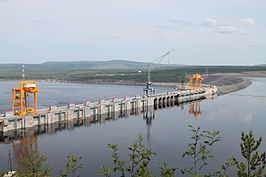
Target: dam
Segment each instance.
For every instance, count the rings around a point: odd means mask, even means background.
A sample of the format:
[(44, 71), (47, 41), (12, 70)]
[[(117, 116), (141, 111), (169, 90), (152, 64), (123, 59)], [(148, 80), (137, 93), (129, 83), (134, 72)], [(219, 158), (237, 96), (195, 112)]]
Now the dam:
[(100, 122), (110, 118), (116, 119), (118, 117), (122, 115), (128, 116), (135, 113), (138, 114), (151, 110), (158, 106), (163, 105), (179, 104), (193, 101), (201, 99), (205, 99), (211, 97), (216, 94), (217, 90), (215, 87), (210, 87), (199, 90), (180, 90), (172, 92), (167, 92), (150, 95), (119, 98), (113, 98), (110, 100), (99, 99), (98, 101), (86, 101), (82, 104), (69, 103), (68, 105), (59, 107), (55, 105), (51, 105), (46, 109), (42, 109), (38, 110), (37, 114), (31, 114), (23, 116), (14, 115), (12, 111), (7, 111), (0, 115), (0, 133), (4, 135), (6, 132), (11, 131), (28, 128), (32, 127), (37, 126), (59, 122), (64, 122), (73, 120), (77, 119), (79, 120), (83, 120), (89, 117)]

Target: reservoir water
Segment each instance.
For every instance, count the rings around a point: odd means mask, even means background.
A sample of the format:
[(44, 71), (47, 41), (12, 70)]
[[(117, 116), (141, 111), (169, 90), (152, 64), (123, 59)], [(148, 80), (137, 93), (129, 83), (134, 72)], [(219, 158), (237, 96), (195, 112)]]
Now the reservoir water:
[[(206, 130), (220, 130), (223, 141), (218, 143), (213, 147), (212, 152), (216, 157), (210, 160), (210, 164), (204, 171), (215, 171), (216, 167), (230, 157), (240, 157), (240, 135), (241, 131), (253, 130), (256, 137), (263, 136), (264, 140), (262, 147), (265, 151), (266, 141), (266, 117), (265, 113), (266, 99), (266, 78), (249, 78), (254, 83), (247, 88), (230, 94), (217, 97), (213, 99), (202, 100), (196, 104), (200, 105), (200, 113), (196, 114), (191, 113), (190, 108), (195, 106), (195, 103), (182, 106), (173, 106), (157, 110), (148, 114), (153, 114), (151, 121), (147, 121), (145, 114), (131, 116), (126, 118), (122, 117), (115, 120), (107, 120), (103, 123), (93, 123), (88, 126), (77, 126), (74, 128), (61, 130), (51, 133), (44, 133), (37, 135), (39, 150), (47, 156), (49, 164), (53, 165), (53, 175), (64, 166), (60, 161), (66, 159), (67, 155), (73, 154), (83, 156), (82, 162), (85, 168), (80, 170), (81, 176), (95, 176), (100, 169), (100, 166), (105, 165), (111, 167), (110, 151), (106, 146), (110, 143), (119, 144), (122, 158), (126, 159), (127, 146), (133, 143), (138, 135), (142, 135), (145, 140), (145, 144), (154, 151), (159, 154), (153, 158), (151, 168), (156, 173), (158, 173), (157, 168), (162, 161), (167, 161), (172, 167), (185, 167), (189, 165), (190, 159), (181, 157), (187, 147), (187, 143), (192, 141), (188, 138), (192, 135), (187, 126), (189, 125), (198, 126)], [(40, 90), (39, 104), (41, 108), (54, 104), (61, 105), (65, 105), (70, 102), (81, 103), (87, 100), (97, 100), (100, 98), (106, 98), (141, 95), (144, 86), (110, 85), (84, 84), (72, 83), (38, 82)], [(0, 81), (0, 111), (10, 110), (11, 102), (11, 88), (17, 88), (20, 82), (10, 81)], [(0, 169), (6, 169), (7, 165), (8, 151), (10, 148), (14, 162), (17, 155), (14, 148), (19, 147), (21, 140), (15, 139), (12, 141), (0, 144)], [(169, 87), (157, 87), (157, 92), (171, 91), (175, 88)]]

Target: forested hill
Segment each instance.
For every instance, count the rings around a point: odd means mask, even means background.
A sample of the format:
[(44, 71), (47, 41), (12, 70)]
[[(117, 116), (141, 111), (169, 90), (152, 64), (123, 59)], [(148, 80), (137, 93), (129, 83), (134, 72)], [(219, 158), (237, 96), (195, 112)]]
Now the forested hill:
[[(99, 83), (113, 83), (117, 82), (124, 83), (142, 83), (146, 82), (147, 78), (147, 70), (144, 63), (142, 70), (139, 64), (139, 67), (134, 69), (109, 69), (112, 67), (110, 66), (105, 69), (90, 69), (84, 64), (85, 69), (75, 69), (78, 67), (73, 63), (71, 66), (71, 62), (67, 63), (68, 67), (59, 62), (49, 62), (42, 64), (42, 69), (29, 70), (27, 65), (25, 72), (26, 74), (26, 79), (43, 80), (47, 80), (76, 81), (82, 82)], [(167, 67), (152, 68), (151, 72), (152, 82), (175, 82), (178, 80), (183, 79), (192, 75), (196, 73), (205, 74), (207, 70), (209, 74), (220, 73), (240, 73), (251, 72), (256, 75), (263, 76), (260, 74), (266, 74), (266, 66), (200, 66), (171, 66)], [(9, 71), (7, 66), (4, 70), (0, 70), (0, 80), (4, 80), (21, 79), (21, 65), (17, 65), (17, 71)], [(80, 63), (79, 67), (82, 67)]]
[[(47, 62), (40, 64), (25, 64), (25, 69), (26, 71), (51, 72), (55, 71), (56, 72), (73, 70), (86, 69), (137, 69), (146, 68), (148, 63), (144, 62), (140, 62), (121, 60), (110, 60), (106, 61), (77, 61), (63, 62), (53, 61)], [(0, 64), (0, 72), (10, 72), (12, 71), (17, 72), (21, 71), (22, 67), (22, 64)], [(173, 66), (179, 66), (174, 64), (170, 65), (162, 64), (153, 64), (152, 67), (156, 67)]]

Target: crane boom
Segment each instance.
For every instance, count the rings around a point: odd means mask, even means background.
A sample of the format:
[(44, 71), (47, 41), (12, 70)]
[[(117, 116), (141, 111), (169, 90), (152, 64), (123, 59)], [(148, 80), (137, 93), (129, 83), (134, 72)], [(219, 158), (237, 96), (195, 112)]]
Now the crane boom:
[(147, 64), (147, 81), (146, 86), (143, 90), (145, 93), (147, 97), (149, 94), (150, 93), (154, 94), (155, 93), (155, 89), (150, 86), (152, 85), (151, 78), (151, 65), (155, 63), (159, 63), (167, 56), (173, 51), (175, 50), (173, 49), (172, 49), (168, 51), (159, 57), (155, 59), (151, 62)]

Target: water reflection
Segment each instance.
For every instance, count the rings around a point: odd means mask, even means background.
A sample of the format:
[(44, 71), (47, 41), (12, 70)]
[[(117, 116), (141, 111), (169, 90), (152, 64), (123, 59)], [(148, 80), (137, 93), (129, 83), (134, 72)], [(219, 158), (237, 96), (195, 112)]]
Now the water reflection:
[(192, 114), (196, 117), (200, 117), (202, 113), (201, 108), (201, 104), (200, 106), (201, 102), (201, 101), (198, 100), (189, 104), (189, 114)]
[(21, 139), (17, 141), (13, 141), (12, 144), (12, 153), (10, 161), (11, 159), (11, 164), (13, 164), (18, 167), (23, 168), (23, 166), (21, 163), (21, 159), (27, 157), (25, 156), (29, 156), (33, 153), (39, 153), (39, 147), (38, 136), (34, 135), (29, 135), (31, 136), (21, 138)]
[(153, 123), (156, 118), (156, 112), (160, 109), (171, 107), (179, 107), (184, 110), (184, 107), (188, 107), (189, 113), (191, 113), (198, 118), (201, 114), (201, 110), (200, 104), (201, 100), (196, 101), (179, 104), (176, 102), (162, 102), (157, 105), (153, 107), (148, 107), (143, 109), (139, 109), (133, 108), (129, 110), (122, 111), (103, 115), (96, 115), (88, 117), (84, 119), (76, 119), (68, 121), (57, 122), (50, 124), (45, 124), (29, 128), (24, 129), (20, 129), (13, 131), (4, 132), (0, 137), (0, 143), (11, 144), (10, 148), (12, 153), (12, 157), (11, 161), (14, 163), (13, 166), (21, 166), (20, 161), (20, 157), (24, 157), (27, 153), (26, 149), (30, 142), (36, 151), (38, 151), (39, 147), (38, 136), (45, 134), (55, 134), (61, 131), (68, 131), (80, 127), (86, 127), (93, 126), (93, 124), (103, 124), (107, 121), (115, 121), (118, 119), (133, 118), (137, 115), (141, 115), (142, 113), (142, 118), (145, 122), (146, 128), (146, 136), (144, 133), (145, 138), (147, 141), (147, 145), (150, 149), (152, 144), (151, 139), (151, 130)]
[(148, 112), (143, 112), (143, 118), (146, 122), (147, 130), (147, 134), (146, 139), (147, 137), (147, 141), (150, 145), (150, 131), (152, 124), (152, 122), (155, 118), (155, 111), (150, 111)]
[(147, 130), (147, 139), (150, 140), (150, 129), (152, 125), (152, 122), (155, 118), (155, 114), (157, 110), (169, 107), (175, 107), (173, 106), (181, 107), (183, 110), (185, 105), (189, 107), (189, 113), (193, 114), (195, 117), (199, 117), (202, 114), (200, 105), (201, 99), (196, 101), (179, 104), (177, 102), (171, 101), (167, 102), (163, 101), (156, 104), (152, 107), (147, 107), (143, 109), (137, 108), (133, 108), (129, 110), (123, 110), (119, 112), (114, 112), (101, 115), (95, 115), (81, 119), (73, 119), (73, 120), (57, 122), (49, 124), (45, 124), (32, 127), (24, 129), (19, 129), (6, 132), (1, 132), (0, 137), (0, 143), (7, 143), (5, 144), (11, 143), (20, 139), (23, 143), (23, 139), (31, 135), (35, 135), (36, 136), (44, 134), (52, 134), (61, 131), (74, 129), (74, 128), (83, 126), (88, 127), (96, 123), (103, 124), (107, 121), (112, 121), (116, 120), (130, 117), (131, 119), (134, 115), (138, 115), (143, 114), (143, 121), (144, 119), (146, 124)]

